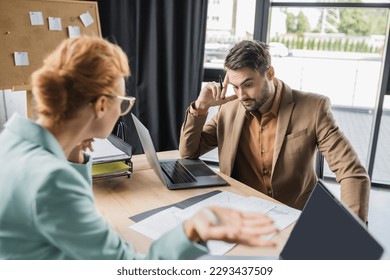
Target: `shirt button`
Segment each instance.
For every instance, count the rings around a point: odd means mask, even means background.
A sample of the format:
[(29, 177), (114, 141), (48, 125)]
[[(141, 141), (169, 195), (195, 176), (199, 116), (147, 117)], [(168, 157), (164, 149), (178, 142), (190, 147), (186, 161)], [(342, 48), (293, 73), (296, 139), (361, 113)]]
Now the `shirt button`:
[(269, 196), (272, 196), (272, 192), (271, 189), (270, 190), (269, 188), (267, 192)]
[(261, 148), (261, 153), (265, 153), (265, 149), (263, 148)]
[(261, 127), (263, 131), (264, 130), (266, 129), (266, 125), (262, 125)]
[(267, 175), (269, 172), (269, 170), (267, 169), (263, 169), (263, 175)]

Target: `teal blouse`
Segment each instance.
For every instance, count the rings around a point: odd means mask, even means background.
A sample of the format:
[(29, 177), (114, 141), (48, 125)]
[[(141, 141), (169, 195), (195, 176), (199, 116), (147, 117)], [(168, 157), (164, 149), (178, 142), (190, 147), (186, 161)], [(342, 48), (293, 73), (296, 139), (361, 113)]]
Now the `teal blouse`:
[(152, 244), (147, 255), (142, 256), (134, 252), (132, 246), (122, 239), (97, 213), (94, 206), (91, 175), (91, 160), (86, 164), (72, 164), (68, 162), (58, 142), (51, 133), (39, 125), (18, 115), (14, 115), (6, 124), (0, 136), (0, 259), (157, 259), (194, 259), (207, 252), (207, 248), (193, 243), (186, 237), (182, 225), (176, 228), (163, 236)]

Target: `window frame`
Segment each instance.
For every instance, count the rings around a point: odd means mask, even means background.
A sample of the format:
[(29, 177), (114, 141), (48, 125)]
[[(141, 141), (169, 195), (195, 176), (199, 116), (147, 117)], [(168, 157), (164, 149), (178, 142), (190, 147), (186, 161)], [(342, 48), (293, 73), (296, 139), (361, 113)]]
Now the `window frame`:
[[(269, 16), (273, 7), (304, 7), (319, 8), (323, 7), (340, 8), (376, 8), (389, 9), (389, 14), (387, 32), (386, 36), (387, 36), (384, 59), (382, 65), (381, 77), (380, 78), (379, 93), (374, 110), (373, 124), (371, 131), (367, 161), (367, 169), (368, 175), (372, 178), (379, 135), (379, 131), (383, 112), (383, 106), (385, 95), (390, 95), (390, 3), (343, 2), (302, 2), (298, 1), (292, 2), (272, 2), (269, 0), (256, 0), (255, 20), (253, 38), (255, 40), (259, 40), (264, 42), (268, 42), (268, 36)], [(218, 80), (219, 75), (224, 74), (224, 69), (218, 68), (204, 68), (203, 82)], [(372, 181), (372, 186), (390, 188), (390, 184), (385, 184), (378, 182)], [(335, 180), (335, 177), (325, 177), (325, 179), (331, 180)]]

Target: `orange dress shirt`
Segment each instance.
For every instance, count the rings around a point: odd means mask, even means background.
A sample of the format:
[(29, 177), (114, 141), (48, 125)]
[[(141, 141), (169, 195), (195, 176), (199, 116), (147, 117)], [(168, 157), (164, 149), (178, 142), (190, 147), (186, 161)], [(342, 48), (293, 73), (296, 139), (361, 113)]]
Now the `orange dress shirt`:
[(273, 159), (274, 147), (277, 125), (277, 118), (281, 97), (282, 83), (275, 78), (274, 81), (276, 88), (275, 94), (269, 97), (268, 99), (258, 111), (254, 112), (246, 111), (246, 117), (238, 147), (236, 159), (232, 177), (236, 178), (240, 178), (243, 183), (259, 191), (272, 197), (273, 193), (271, 182), (272, 167)]

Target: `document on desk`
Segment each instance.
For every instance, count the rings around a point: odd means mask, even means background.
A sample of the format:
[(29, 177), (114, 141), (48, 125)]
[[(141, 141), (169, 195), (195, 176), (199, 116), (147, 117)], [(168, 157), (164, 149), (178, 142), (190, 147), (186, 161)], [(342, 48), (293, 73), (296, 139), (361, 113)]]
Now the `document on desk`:
[(246, 211), (266, 213), (272, 209), (274, 205), (265, 200), (261, 199), (257, 200), (251, 197), (244, 197), (227, 191), (223, 191), (223, 192), (208, 198), (193, 205), (184, 209), (178, 214), (183, 221), (189, 218), (198, 211), (203, 208), (207, 206), (217, 206), (231, 208), (242, 211)]
[(283, 204), (277, 203), (256, 197), (250, 197), (246, 200), (248, 200), (248, 205), (247, 209), (240, 209), (243, 210), (250, 211), (255, 208), (251, 205), (264, 205), (261, 207), (268, 207), (268, 211), (257, 211), (259, 212), (266, 213), (274, 222), (275, 226), (281, 230), (287, 227), (298, 219), (301, 211)]
[[(162, 235), (180, 224), (192, 216), (201, 209), (207, 206), (218, 206), (231, 208), (243, 211), (259, 212), (268, 214), (273, 219), (276, 226), (281, 230), (297, 220), (301, 211), (295, 209), (287, 206), (256, 197), (245, 197), (226, 191), (224, 191), (203, 200), (184, 209), (173, 207), (169, 207), (134, 224), (130, 228), (154, 240), (158, 239)], [(209, 241), (207, 244), (211, 255), (223, 255), (234, 247), (235, 244), (219, 241)], [(273, 238), (272, 234), (264, 238)]]
[(145, 235), (146, 236), (154, 240), (158, 239), (162, 235), (182, 223), (182, 221), (178, 214), (178, 213), (183, 210), (176, 207), (171, 207), (161, 211), (156, 214), (152, 215), (145, 219), (140, 222), (133, 224), (130, 228)]
[(97, 164), (118, 161), (123, 161), (130, 160), (130, 156), (128, 155), (123, 151), (118, 148), (112, 143), (107, 139), (103, 139), (95, 138), (93, 142), (92, 143), (93, 151), (87, 149), (86, 153), (90, 155), (92, 158), (93, 164)]

